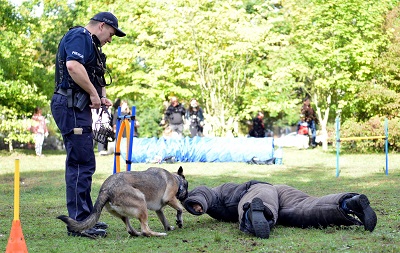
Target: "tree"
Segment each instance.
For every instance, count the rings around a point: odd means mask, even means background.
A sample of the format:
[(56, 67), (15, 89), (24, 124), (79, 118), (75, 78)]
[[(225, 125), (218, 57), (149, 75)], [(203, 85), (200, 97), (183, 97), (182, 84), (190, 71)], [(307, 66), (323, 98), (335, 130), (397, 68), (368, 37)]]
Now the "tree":
[(32, 58), (36, 51), (34, 43), (31, 40), (32, 27), (35, 26), (35, 19), (31, 17), (24, 12), (20, 13), (16, 12), (14, 7), (8, 1), (0, 0), (0, 11), (2, 15), (0, 22), (0, 35), (2, 39), (0, 43), (0, 137), (9, 144), (9, 150), (13, 150), (12, 141), (27, 142), (31, 140), (31, 136), (27, 127), (27, 118), (31, 116), (36, 106), (43, 106), (48, 103), (45, 96), (41, 95), (33, 81), (36, 68), (41, 68)]
[[(294, 124), (298, 119), (301, 99), (308, 94), (316, 106), (323, 132), (340, 110), (342, 119), (353, 117), (360, 121), (375, 115), (397, 115), (398, 102), (398, 69), (394, 59), (398, 56), (396, 46), (397, 42), (390, 37), (393, 29), (396, 35), (396, 11), (391, 12), (385, 24), (385, 14), (399, 0), (367, 1), (356, 0), (266, 1), (252, 0), (238, 1), (195, 0), (91, 1), (80, 0), (63, 2), (52, 0), (47, 1), (35, 0), (25, 2), (17, 11), (7, 2), (1, 1), (0, 11), (6, 14), (0, 22), (0, 33), (5, 40), (0, 41), (0, 80), (8, 97), (14, 92), (38, 93), (41, 98), (34, 103), (43, 103), (41, 95), (47, 96), (47, 103), (53, 92), (54, 84), (54, 61), (58, 43), (69, 27), (86, 24), (89, 18), (101, 10), (114, 12), (119, 18), (119, 25), (128, 35), (123, 38), (116, 38), (102, 50), (107, 54), (107, 68), (113, 84), (107, 88), (108, 98), (124, 98), (136, 103), (139, 117), (145, 117), (146, 127), (141, 128), (141, 136), (152, 136), (160, 132), (157, 119), (162, 117), (162, 103), (175, 94), (185, 103), (192, 97), (198, 98), (205, 110), (207, 121), (213, 126), (212, 133), (217, 136), (229, 134), (238, 135), (246, 130), (241, 129), (242, 123), (254, 116), (257, 111), (264, 111), (267, 118), (274, 121), (274, 125)], [(28, 117), (33, 109), (33, 104), (21, 100), (26, 105), (19, 113), (20, 118)], [(28, 90), (9, 90), (16, 80)], [(43, 13), (32, 15), (39, 4), (43, 4)], [(4, 101), (0, 101), (0, 106), (7, 106)]]
[[(377, 74), (377, 70), (372, 64), (388, 46), (388, 38), (381, 29), (384, 15), (392, 1), (363, 1), (359, 0), (347, 1), (316, 1), (292, 2), (284, 8), (291, 11), (291, 18), (293, 22), (292, 43), (299, 55), (301, 72), (298, 76), (304, 84), (302, 88), (305, 93), (311, 95), (316, 107), (323, 134), (327, 135), (326, 127), (330, 116), (334, 116), (331, 111), (341, 112), (342, 118), (354, 117), (356, 112), (361, 108), (359, 102), (364, 99), (369, 98), (375, 101), (371, 96), (361, 96), (362, 92), (371, 85)], [(363, 115), (358, 115), (359, 119), (363, 119)], [(324, 142), (324, 149), (328, 143)], [(372, 101), (365, 101), (368, 104)]]
[[(169, 1), (163, 2), (150, 0), (126, 4), (126, 8), (134, 11), (130, 18), (134, 30), (127, 30), (128, 35), (126, 40), (132, 40), (132, 44), (121, 43), (110, 49), (110, 53), (122, 49), (130, 52), (122, 56), (115, 53), (110, 61), (114, 73), (119, 73), (117, 86), (110, 87), (110, 92), (123, 96), (138, 94), (160, 101), (160, 105), (172, 95), (176, 95), (185, 101), (197, 96), (205, 110), (207, 121), (211, 124), (215, 135), (222, 136), (228, 133), (239, 134), (238, 124), (241, 120), (248, 119), (258, 110), (266, 110), (273, 116), (279, 114), (287, 105), (280, 106), (280, 101), (287, 101), (290, 84), (273, 83), (267, 63), (270, 59), (269, 54), (276, 50), (278, 41), (284, 43), (285, 36), (281, 36), (274, 26), (277, 21), (274, 17), (275, 13), (270, 3), (266, 3), (261, 7), (253, 5), (252, 9), (261, 8), (261, 12), (246, 13), (246, 6), (228, 1)], [(122, 64), (128, 60), (128, 64)]]

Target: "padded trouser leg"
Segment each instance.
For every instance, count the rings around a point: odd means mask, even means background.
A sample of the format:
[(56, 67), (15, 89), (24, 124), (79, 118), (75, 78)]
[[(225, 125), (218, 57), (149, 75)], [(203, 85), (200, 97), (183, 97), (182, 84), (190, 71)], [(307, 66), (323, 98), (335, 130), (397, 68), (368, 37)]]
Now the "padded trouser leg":
[(346, 193), (332, 194), (320, 197), (313, 197), (301, 191), (286, 185), (275, 185), (279, 198), (280, 206), (278, 224), (305, 228), (306, 227), (326, 227), (332, 225), (360, 225), (359, 221), (345, 213), (340, 206), (341, 201), (345, 198), (354, 196), (356, 193)]

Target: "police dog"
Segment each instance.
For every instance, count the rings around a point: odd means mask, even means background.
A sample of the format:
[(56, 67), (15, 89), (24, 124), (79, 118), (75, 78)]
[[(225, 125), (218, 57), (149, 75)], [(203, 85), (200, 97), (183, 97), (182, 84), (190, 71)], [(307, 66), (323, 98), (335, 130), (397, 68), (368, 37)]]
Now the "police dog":
[[(104, 206), (113, 215), (122, 219), (126, 226), (127, 232), (133, 236), (164, 236), (168, 234), (151, 231), (148, 225), (148, 213), (147, 209), (154, 210), (164, 227), (165, 231), (175, 230), (173, 226), (170, 226), (162, 210), (166, 204), (177, 210), (176, 221), (177, 226), (181, 228), (183, 224), (182, 215), (183, 208), (180, 202), (188, 197), (188, 183), (184, 176), (182, 167), (179, 168), (177, 173), (171, 173), (166, 170), (161, 168), (152, 167), (144, 171), (126, 171), (114, 174), (108, 177), (101, 186), (97, 200), (91, 213), (84, 221), (77, 221), (67, 216), (63, 215), (56, 217), (66, 223), (70, 231), (81, 232), (94, 226), (99, 219)], [(135, 230), (131, 225), (129, 219), (131, 217), (137, 218), (140, 222), (141, 228), (141, 233)]]

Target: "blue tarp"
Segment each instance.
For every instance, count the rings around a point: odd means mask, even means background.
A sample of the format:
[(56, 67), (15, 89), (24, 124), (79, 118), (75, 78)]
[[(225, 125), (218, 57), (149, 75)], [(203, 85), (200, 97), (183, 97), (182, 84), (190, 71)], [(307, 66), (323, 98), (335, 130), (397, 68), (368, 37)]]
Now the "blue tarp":
[[(158, 138), (133, 138), (132, 154), (131, 159), (131, 163), (141, 163), (150, 162), (170, 156), (174, 156), (176, 161), (183, 162), (246, 162), (256, 157), (263, 161), (273, 158), (274, 150), (274, 140), (272, 137), (260, 138), (252, 138), (242, 137), (234, 138), (212, 137)], [(121, 145), (121, 155), (125, 160), (126, 152), (126, 140), (122, 140)]]

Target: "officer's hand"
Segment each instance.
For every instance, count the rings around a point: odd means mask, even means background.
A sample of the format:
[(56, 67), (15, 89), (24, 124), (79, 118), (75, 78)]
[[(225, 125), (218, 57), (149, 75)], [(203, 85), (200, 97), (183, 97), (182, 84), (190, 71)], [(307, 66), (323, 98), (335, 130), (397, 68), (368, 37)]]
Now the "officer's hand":
[(103, 97), (102, 99), (101, 97), (101, 102), (103, 106), (104, 104), (107, 108), (111, 106), (112, 106), (112, 101), (107, 98)]
[(91, 104), (90, 105), (89, 104), (90, 108), (95, 109), (99, 109), (101, 106), (101, 102), (99, 97), (96, 93), (95, 95), (90, 95)]

